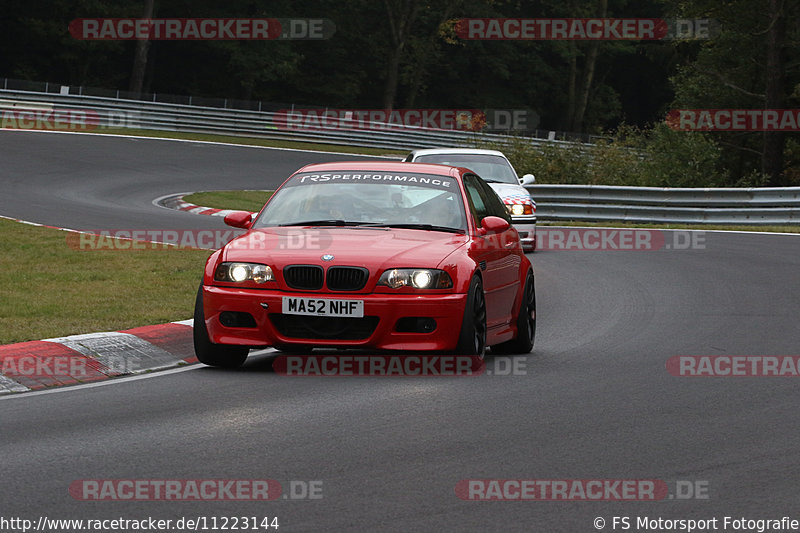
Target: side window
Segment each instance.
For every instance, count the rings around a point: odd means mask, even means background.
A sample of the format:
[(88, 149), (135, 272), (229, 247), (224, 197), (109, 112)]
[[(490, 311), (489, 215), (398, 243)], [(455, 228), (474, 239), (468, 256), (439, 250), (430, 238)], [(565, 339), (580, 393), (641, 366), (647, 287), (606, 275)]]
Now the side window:
[(484, 181), (480, 179), (480, 184), (484, 192), (484, 195), (489, 214), (495, 216), (502, 218), (511, 224), (511, 216), (504, 204), (492, 187)]
[(471, 174), (464, 175), (464, 184), (467, 194), (471, 210), (473, 214), (476, 224), (479, 225), (483, 218), (490, 214), (483, 192), (481, 188), (482, 180), (476, 176)]

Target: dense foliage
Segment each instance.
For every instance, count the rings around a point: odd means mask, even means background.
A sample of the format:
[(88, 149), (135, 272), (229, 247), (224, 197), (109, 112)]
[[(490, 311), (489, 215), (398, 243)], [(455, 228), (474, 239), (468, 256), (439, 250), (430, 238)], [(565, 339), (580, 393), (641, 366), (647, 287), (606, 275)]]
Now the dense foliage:
[[(359, 108), (533, 109), (538, 115), (540, 129), (605, 134), (624, 140), (593, 149), (603, 161), (587, 166), (578, 153), (538, 152), (540, 174), (565, 175), (561, 181), (594, 181), (679, 185), (800, 184), (800, 144), (795, 133), (692, 133), (671, 131), (663, 125), (669, 109), (731, 108), (774, 109), (797, 107), (800, 92), (799, 4), (793, 0), (274, 0), (4, 0), (0, 18), (0, 77), (148, 92), (258, 100), (307, 106)], [(330, 40), (218, 41), (152, 41), (143, 51), (136, 76), (136, 41), (81, 41), (69, 36), (68, 22), (80, 17), (142, 17), (151, 8), (153, 17), (278, 17), (325, 18), (334, 21), (337, 30)], [(719, 34), (707, 40), (612, 41), (577, 41), (461, 40), (456, 34), (453, 21), (465, 17), (581, 18), (586, 17), (715, 19)], [(629, 168), (630, 144), (637, 144), (636, 167), (647, 167), (646, 179)]]

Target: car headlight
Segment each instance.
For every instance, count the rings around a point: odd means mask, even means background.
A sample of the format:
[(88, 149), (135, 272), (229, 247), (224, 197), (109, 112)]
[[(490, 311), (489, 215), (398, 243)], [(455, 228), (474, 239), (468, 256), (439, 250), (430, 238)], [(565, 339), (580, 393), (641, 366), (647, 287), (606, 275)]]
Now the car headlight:
[(214, 277), (214, 281), (242, 283), (249, 281), (262, 284), (275, 279), (271, 267), (263, 264), (232, 262), (223, 262), (217, 267)]
[(511, 204), (507, 203), (506, 207), (512, 216), (529, 215), (533, 214), (533, 206), (530, 204)]
[(379, 279), (378, 284), (392, 288), (399, 288), (409, 286), (418, 289), (448, 289), (453, 287), (453, 283), (451, 278), (447, 272), (437, 269), (422, 269), (401, 268), (397, 269), (391, 269), (384, 272)]

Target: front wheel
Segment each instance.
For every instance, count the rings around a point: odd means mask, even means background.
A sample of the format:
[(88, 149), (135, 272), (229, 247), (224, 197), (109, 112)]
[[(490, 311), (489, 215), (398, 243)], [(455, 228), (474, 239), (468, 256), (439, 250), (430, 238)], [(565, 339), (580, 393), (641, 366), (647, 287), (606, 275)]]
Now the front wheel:
[(456, 352), (463, 355), (477, 356), (483, 358), (485, 354), (487, 333), (485, 299), (481, 279), (477, 275), (472, 278), (469, 289)]
[(514, 339), (492, 347), (493, 353), (521, 354), (527, 354), (532, 350), (535, 338), (536, 322), (536, 308), (534, 279), (533, 275), (529, 272), (526, 278), (517, 319), (517, 335)]
[(235, 368), (241, 366), (247, 358), (250, 349), (246, 346), (226, 345), (212, 343), (209, 339), (204, 317), (202, 284), (197, 293), (194, 314), (193, 335), (195, 355), (201, 363), (211, 366), (230, 368)]

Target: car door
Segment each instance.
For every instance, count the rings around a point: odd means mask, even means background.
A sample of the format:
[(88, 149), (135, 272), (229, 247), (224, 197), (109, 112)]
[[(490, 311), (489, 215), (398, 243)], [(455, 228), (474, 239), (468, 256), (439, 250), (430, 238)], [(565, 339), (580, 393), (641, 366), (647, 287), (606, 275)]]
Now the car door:
[[(485, 295), (486, 293), (487, 327), (491, 329), (509, 324), (511, 320), (515, 296), (518, 292), (520, 256), (518, 252), (518, 238), (512, 226), (499, 234), (477, 235), (473, 243), (473, 251), (481, 266)], [(477, 227), (486, 216), (497, 216), (510, 222), (510, 218), (505, 207), (495, 193), (484, 181), (474, 174), (465, 174), (464, 183), (473, 216)]]

